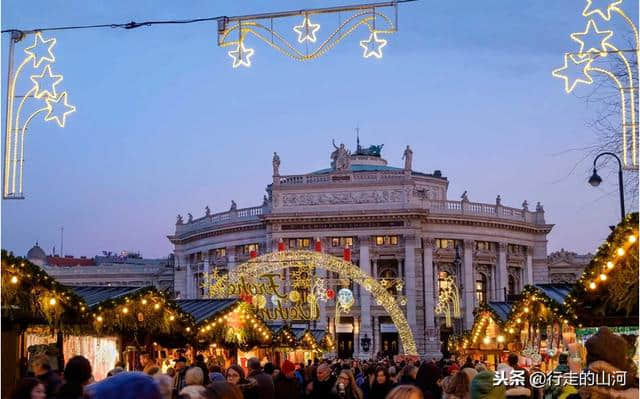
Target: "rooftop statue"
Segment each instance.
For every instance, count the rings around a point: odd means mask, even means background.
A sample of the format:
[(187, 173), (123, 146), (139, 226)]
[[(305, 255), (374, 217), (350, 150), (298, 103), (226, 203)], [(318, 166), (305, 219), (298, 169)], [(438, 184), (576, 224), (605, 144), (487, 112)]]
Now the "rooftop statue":
[(384, 145), (385, 144), (375, 145), (371, 145), (367, 148), (363, 148), (358, 143), (358, 147), (356, 152), (355, 155), (371, 156), (380, 157), (381, 155), (381, 151)]
[(342, 142), (339, 147), (335, 145), (335, 140), (333, 140), (332, 143), (335, 149), (336, 150), (332, 152), (331, 157), (332, 160), (331, 165), (332, 169), (338, 171), (345, 171), (349, 170), (351, 161), (350, 156), (351, 154)]

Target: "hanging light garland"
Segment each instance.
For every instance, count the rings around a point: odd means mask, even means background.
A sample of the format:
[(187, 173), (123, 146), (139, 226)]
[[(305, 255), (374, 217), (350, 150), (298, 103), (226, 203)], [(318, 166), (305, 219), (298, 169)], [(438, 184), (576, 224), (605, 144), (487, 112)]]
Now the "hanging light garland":
[(176, 303), (164, 293), (159, 291), (154, 287), (146, 287), (131, 294), (101, 302), (91, 308), (92, 324), (96, 331), (100, 333), (107, 333), (127, 331), (135, 332), (140, 331), (154, 335), (159, 334), (174, 335), (179, 334), (187, 336), (191, 335), (195, 323), (191, 315), (183, 312)]
[[(366, 27), (368, 34), (367, 39), (359, 41), (364, 58), (383, 58), (382, 50), (389, 42), (381, 36), (397, 32), (397, 5), (407, 1), (394, 1), (381, 3), (305, 10), (232, 17), (225, 17), (219, 21), (218, 34), (218, 46), (233, 48), (228, 53), (233, 60), (232, 68), (252, 66), (251, 58), (254, 54), (254, 49), (246, 46), (246, 39), (250, 36), (258, 39), (282, 54), (297, 61), (309, 61), (323, 56), (360, 27)], [(340, 14), (337, 27), (326, 35), (326, 39), (320, 42), (313, 48), (309, 49), (309, 44), (317, 44), (317, 33), (321, 31), (321, 25), (313, 22), (312, 18), (325, 14)], [(288, 40), (287, 35), (274, 27), (274, 20), (302, 15), (302, 19), (299, 25), (295, 25), (291, 30), (296, 36), (296, 40)], [(378, 10), (389, 7), (396, 9), (396, 22)], [(346, 13), (346, 17), (342, 20), (342, 13)], [(261, 22), (269, 20), (268, 24)]]
[(83, 323), (85, 319), (87, 307), (83, 299), (68, 288), (60, 284), (38, 266), (23, 258), (13, 256), (3, 249), (1, 253), (2, 263), (1, 269), (2, 281), (2, 317), (17, 324), (23, 322), (36, 322), (42, 319), (46, 321), (52, 326), (64, 329), (71, 329)]
[(265, 345), (272, 343), (273, 337), (273, 332), (260, 317), (256, 315), (251, 306), (247, 302), (239, 301), (234, 306), (200, 322), (196, 325), (199, 340), (208, 340), (221, 345), (236, 345), (246, 347), (252, 344)]
[(638, 306), (638, 225), (639, 221), (638, 212), (630, 214), (619, 224), (598, 249), (567, 298), (567, 306), (575, 313), (581, 313), (581, 318), (590, 319), (595, 315), (583, 312), (585, 308), (592, 308), (592, 301), (607, 301), (608, 305), (607, 313), (622, 311), (631, 314)]
[(458, 289), (452, 276), (448, 275), (444, 280), (440, 287), (440, 291), (437, 304), (435, 310), (435, 314), (443, 314), (445, 317), (445, 325), (448, 327), (452, 327), (451, 317), (459, 318), (461, 317), (460, 306), (460, 299)]

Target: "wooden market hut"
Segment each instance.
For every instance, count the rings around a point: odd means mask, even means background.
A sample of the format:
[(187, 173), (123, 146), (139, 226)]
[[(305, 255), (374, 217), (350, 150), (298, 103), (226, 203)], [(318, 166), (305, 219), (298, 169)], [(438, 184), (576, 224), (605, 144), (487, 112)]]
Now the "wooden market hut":
[(468, 335), (458, 337), (453, 341), (449, 350), (484, 362), (491, 368), (495, 370), (503, 352), (508, 349), (507, 335), (504, 331), (504, 324), (507, 320), (512, 308), (512, 303), (508, 302), (487, 302), (489, 303), (483, 304), (474, 311), (474, 323), (470, 332)]
[[(9, 366), (2, 367), (2, 386), (7, 390), (14, 386), (18, 380), (26, 376), (29, 366), (29, 358), (38, 353), (44, 353), (49, 357), (54, 369), (63, 368), (62, 345), (62, 331), (75, 329), (77, 325), (84, 322), (87, 307), (83, 300), (51, 277), (38, 266), (23, 258), (16, 257), (3, 249), (1, 253), (2, 299), (2, 324), (1, 351), (2, 363)], [(36, 331), (43, 339), (30, 345), (28, 337)], [(28, 351), (31, 346), (32, 354)]]
[(180, 308), (166, 293), (159, 291), (154, 286), (142, 287), (123, 287), (95, 286), (93, 287), (71, 287), (76, 294), (83, 298), (89, 308), (88, 331), (83, 334), (65, 336), (68, 342), (66, 353), (70, 355), (77, 353), (85, 355), (99, 372), (97, 378), (113, 367), (116, 360), (123, 360), (126, 370), (135, 370), (138, 366), (138, 355), (141, 349), (151, 352), (161, 347), (184, 347), (194, 334), (194, 321), (191, 315)]
[(599, 327), (606, 326), (615, 333), (622, 335), (632, 347), (636, 345), (639, 323), (639, 287), (638, 230), (639, 220), (637, 212), (628, 215), (623, 221), (618, 224), (600, 247), (590, 262), (585, 268), (582, 275), (577, 284), (572, 287), (567, 300), (567, 305), (577, 317), (578, 323), (577, 335), (579, 341), (583, 342), (596, 332)]

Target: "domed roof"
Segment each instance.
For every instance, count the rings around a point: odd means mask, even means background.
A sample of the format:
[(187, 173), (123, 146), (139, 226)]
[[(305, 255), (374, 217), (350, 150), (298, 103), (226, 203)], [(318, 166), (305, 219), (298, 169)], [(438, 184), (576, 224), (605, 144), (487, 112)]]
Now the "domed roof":
[(27, 254), (27, 258), (29, 261), (38, 260), (46, 260), (47, 257), (44, 251), (41, 247), (40, 248), (37, 242), (36, 242), (35, 246), (30, 249)]

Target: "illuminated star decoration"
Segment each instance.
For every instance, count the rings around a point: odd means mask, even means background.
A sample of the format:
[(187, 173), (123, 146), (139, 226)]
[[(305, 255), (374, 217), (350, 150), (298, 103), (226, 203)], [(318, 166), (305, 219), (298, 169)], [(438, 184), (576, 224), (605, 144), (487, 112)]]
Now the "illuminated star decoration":
[[(593, 60), (592, 58), (586, 57), (577, 60), (574, 56), (569, 53), (565, 53), (564, 58), (564, 66), (557, 69), (553, 70), (552, 75), (565, 81), (565, 89), (566, 93), (572, 92), (578, 83), (592, 84), (593, 80), (589, 74), (588, 70)], [(569, 76), (571, 72), (575, 74), (579, 68), (579, 77), (573, 77)], [(564, 70), (568, 71), (564, 73), (559, 73)]]
[(59, 96), (55, 98), (51, 97), (46, 97), (45, 100), (47, 105), (48, 111), (47, 115), (45, 117), (45, 121), (55, 120), (60, 127), (64, 127), (66, 122), (66, 118), (68, 114), (75, 112), (76, 107), (68, 104), (67, 99), (67, 92), (62, 92)]
[[(606, 54), (606, 50), (607, 40), (613, 35), (613, 31), (609, 30), (599, 31), (593, 19), (590, 19), (587, 24), (585, 31), (573, 33), (570, 36), (573, 40), (580, 44), (579, 56), (582, 57), (592, 52), (605, 56)], [(592, 43), (585, 44), (585, 42), (590, 42)]]
[(296, 26), (292, 29), (298, 34), (298, 42), (301, 43), (308, 40), (309, 42), (316, 43), (316, 33), (320, 28), (320, 24), (312, 24), (308, 16), (305, 16), (303, 21), (301, 25)]
[(250, 57), (253, 55), (254, 51), (252, 48), (245, 48), (242, 40), (240, 40), (235, 50), (229, 51), (228, 54), (233, 60), (233, 68), (236, 68), (240, 66), (250, 67), (251, 65)]
[(368, 58), (374, 56), (377, 58), (382, 58), (382, 49), (387, 43), (387, 41), (383, 39), (378, 39), (377, 32), (373, 31), (369, 36), (368, 40), (364, 40), (360, 41), (360, 45), (364, 50), (363, 57)]
[[(611, 9), (616, 7), (624, 0), (587, 0), (587, 4), (582, 14), (585, 17), (591, 16), (595, 13), (599, 14), (604, 20), (609, 21), (611, 18)], [(603, 3), (604, 5), (595, 6), (593, 2), (599, 3)]]
[[(52, 38), (45, 41), (40, 32), (36, 32), (35, 36), (35, 40), (33, 45), (24, 49), (25, 53), (30, 57), (27, 58), (33, 58), (33, 68), (39, 68), (40, 64), (45, 60), (51, 63), (55, 61), (55, 57), (53, 54), (52, 50), (56, 43), (56, 39)], [(46, 54), (43, 53), (46, 47)]]
[[(56, 87), (63, 79), (63, 75), (54, 75), (51, 70), (51, 65), (46, 65), (41, 74), (39, 75), (32, 75), (30, 78), (35, 86), (36, 92), (34, 96), (36, 98), (41, 98), (45, 96), (52, 97), (57, 97), (57, 92)], [(45, 84), (41, 84), (43, 79)], [(50, 86), (46, 84), (50, 82)]]

